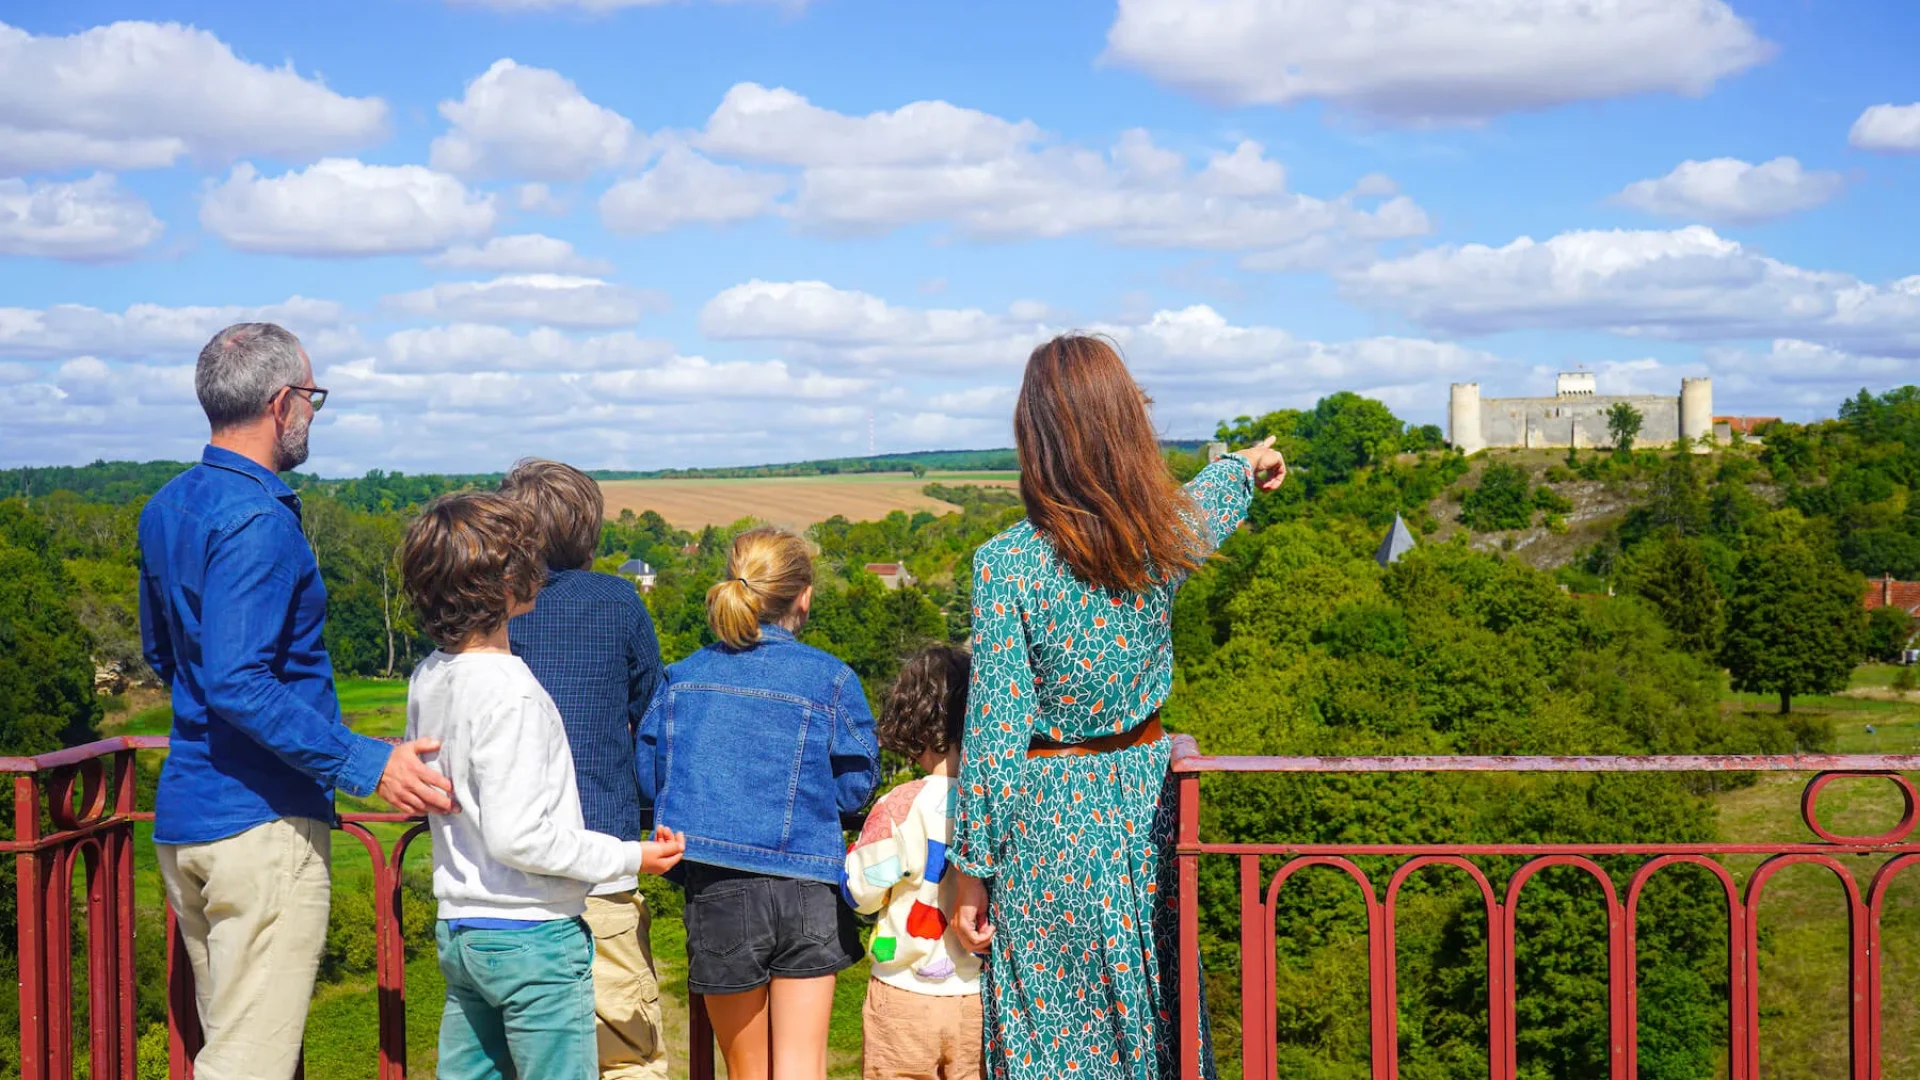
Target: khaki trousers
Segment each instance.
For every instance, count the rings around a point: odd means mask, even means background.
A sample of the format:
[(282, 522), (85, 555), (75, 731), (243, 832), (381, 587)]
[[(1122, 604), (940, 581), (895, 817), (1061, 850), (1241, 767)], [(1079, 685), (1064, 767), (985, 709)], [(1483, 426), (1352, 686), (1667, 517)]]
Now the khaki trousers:
[(662, 1012), (656, 971), (650, 941), (650, 914), (645, 898), (635, 890), (588, 897), (585, 918), (594, 938), (595, 955), (592, 968), (600, 1077), (604, 1080), (667, 1080), (667, 1060), (661, 1032)]
[(309, 1006), (329, 924), (331, 825), (308, 818), (284, 818), (261, 824), (229, 838), (203, 843), (155, 846), (168, 900), (176, 915), (193, 973), (204, 1044), (194, 1063), (196, 1080), (289, 1080), (299, 1063)]
[(864, 1047), (862, 1080), (976, 1080), (982, 1076), (982, 1000), (980, 995), (938, 996), (913, 993), (870, 978), (863, 1010)]

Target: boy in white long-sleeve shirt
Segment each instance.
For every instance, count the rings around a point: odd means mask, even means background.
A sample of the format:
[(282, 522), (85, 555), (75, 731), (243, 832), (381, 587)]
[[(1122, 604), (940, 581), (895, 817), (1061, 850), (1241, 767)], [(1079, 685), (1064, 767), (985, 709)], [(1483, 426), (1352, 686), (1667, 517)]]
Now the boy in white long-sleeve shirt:
[(591, 1080), (597, 1073), (591, 934), (582, 919), (590, 886), (641, 872), (662, 873), (678, 862), (685, 841), (663, 828), (651, 842), (627, 841), (585, 829), (570, 752), (560, 715), (546, 692), (508, 645), (507, 620), (531, 608), (545, 572), (529, 510), (500, 495), (473, 493), (437, 499), (409, 528), (402, 553), (406, 592), (439, 649), (416, 667), (409, 686), (407, 737), (440, 740), (435, 766), (451, 780), (460, 814), (431, 816), (439, 962), (447, 987), (436, 1072), (444, 1080), (491, 1080), (509, 1075), (526, 1080)]

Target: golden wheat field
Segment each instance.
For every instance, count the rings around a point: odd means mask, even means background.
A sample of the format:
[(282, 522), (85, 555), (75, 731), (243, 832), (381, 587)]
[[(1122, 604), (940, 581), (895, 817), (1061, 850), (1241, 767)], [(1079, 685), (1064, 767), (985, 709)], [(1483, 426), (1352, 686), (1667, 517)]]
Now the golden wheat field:
[(600, 481), (609, 518), (629, 509), (638, 514), (651, 508), (678, 529), (696, 530), (708, 525), (724, 525), (748, 517), (796, 529), (839, 515), (855, 521), (881, 519), (891, 511), (948, 513), (959, 508), (925, 495), (922, 490), (931, 483), (1013, 487), (1016, 474), (974, 472), (945, 474), (934, 472), (920, 479), (904, 473), (787, 478), (618, 480)]

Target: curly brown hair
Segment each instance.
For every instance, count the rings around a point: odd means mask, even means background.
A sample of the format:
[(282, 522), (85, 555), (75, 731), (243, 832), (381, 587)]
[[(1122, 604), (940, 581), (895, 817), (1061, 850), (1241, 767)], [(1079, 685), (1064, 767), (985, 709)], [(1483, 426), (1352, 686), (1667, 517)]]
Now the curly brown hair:
[(912, 758), (925, 753), (944, 753), (961, 745), (972, 659), (966, 651), (947, 645), (935, 645), (923, 650), (904, 663), (875, 726), (881, 747)]
[(444, 496), (431, 502), (408, 528), (401, 553), (404, 590), (426, 632), (442, 649), (454, 649), (506, 623), (512, 603), (533, 601), (545, 579), (542, 549), (544, 536), (528, 507), (513, 498), (490, 492), (465, 492)]

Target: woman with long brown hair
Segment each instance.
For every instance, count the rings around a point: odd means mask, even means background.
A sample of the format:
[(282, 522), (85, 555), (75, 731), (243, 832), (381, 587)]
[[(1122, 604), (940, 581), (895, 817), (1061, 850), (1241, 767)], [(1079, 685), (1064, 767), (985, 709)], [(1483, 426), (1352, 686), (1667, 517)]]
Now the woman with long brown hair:
[(1213, 462), (1184, 488), (1175, 483), (1161, 454), (1144, 395), (1113, 348), (1098, 338), (1065, 336), (1038, 347), (1030, 357), (1013, 419), (1028, 517), (978, 548), (973, 564), (973, 671), (949, 861), (959, 873), (955, 929), (966, 946), (991, 953), (983, 990), (986, 1066), (994, 1080), (1037, 1080), (1070, 1075), (1097, 1080), (1169, 1080), (1179, 1075), (1172, 841), (1174, 803), (1168, 781), (1169, 747), (1157, 715), (1172, 681), (1171, 612), (1175, 589), (1244, 518), (1256, 487), (1271, 491), (1283, 482), (1286, 465), (1269, 441)]

